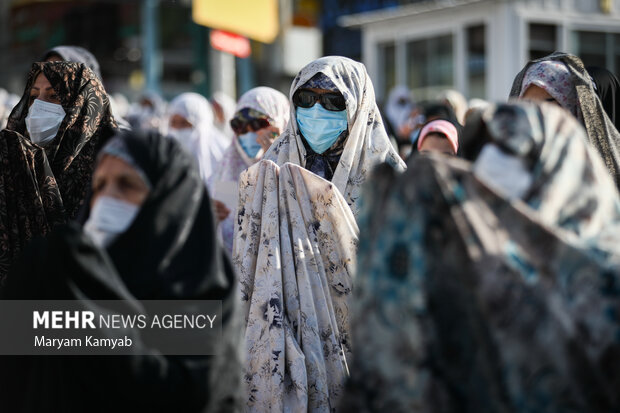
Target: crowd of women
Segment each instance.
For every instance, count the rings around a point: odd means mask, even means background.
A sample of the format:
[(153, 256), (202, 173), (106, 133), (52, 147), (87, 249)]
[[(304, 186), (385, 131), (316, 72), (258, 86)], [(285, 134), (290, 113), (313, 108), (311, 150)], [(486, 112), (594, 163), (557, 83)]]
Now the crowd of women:
[(221, 300), (223, 328), (217, 356), (168, 356), (136, 339), (141, 356), (0, 356), (0, 407), (7, 412), (211, 411), (288, 412), (620, 412), (620, 114), (615, 100), (620, 83), (605, 69), (586, 68), (578, 57), (560, 52), (530, 62), (518, 73), (506, 102), (466, 101), (457, 91), (447, 91), (433, 101), (415, 103), (406, 87), (395, 87), (380, 111), (365, 65), (343, 57), (324, 57), (309, 63), (293, 80), (288, 97), (270, 87), (255, 87), (235, 101), (220, 92), (209, 100), (196, 93), (182, 93), (169, 103), (150, 92), (132, 106), (105, 91), (96, 59), (85, 49), (62, 45), (47, 52), (29, 71), (23, 95), (13, 106), (0, 136), (0, 299), (80, 300), (86, 308), (101, 300)]

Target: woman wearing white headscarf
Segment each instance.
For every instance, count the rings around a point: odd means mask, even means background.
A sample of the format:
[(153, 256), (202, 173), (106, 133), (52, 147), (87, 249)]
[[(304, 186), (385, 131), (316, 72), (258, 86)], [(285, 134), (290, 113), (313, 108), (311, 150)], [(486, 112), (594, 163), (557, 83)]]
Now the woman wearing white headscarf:
[(285, 95), (274, 89), (267, 87), (258, 87), (248, 91), (242, 95), (238, 102), (231, 122), (235, 127), (236, 133), (232, 143), (225, 152), (218, 164), (209, 182), (209, 187), (216, 204), (216, 212), (220, 221), (220, 231), (225, 248), (230, 254), (232, 250), (235, 213), (229, 211), (236, 209), (236, 200), (221, 214), (222, 207), (218, 201), (225, 203), (226, 196), (223, 192), (232, 193), (236, 196), (240, 174), (263, 157), (265, 146), (261, 146), (259, 142), (259, 136), (263, 137), (262, 142), (268, 141), (269, 137), (264, 137), (265, 134), (278, 136), (287, 126), (290, 110), (288, 100)]
[(325, 57), (310, 63), (297, 75), (290, 89), (291, 116), (287, 129), (271, 146), (264, 159), (241, 174), (232, 261), (239, 275), (246, 323), (245, 337), (246, 359), (245, 371), (246, 403), (249, 411), (332, 412), (337, 405), (348, 373), (347, 363), (351, 356), (351, 344), (349, 336), (349, 299), (352, 289), (358, 233), (355, 215), (359, 208), (358, 200), (362, 184), (375, 165), (385, 161), (404, 171), (404, 165), (390, 144), (375, 101), (373, 86), (363, 64), (341, 57)]
[(396, 140), (398, 147), (410, 144), (409, 135), (405, 133), (403, 128), (408, 122), (415, 106), (411, 98), (411, 92), (407, 86), (403, 85), (397, 85), (391, 89), (383, 109), (383, 113), (386, 121), (385, 125), (389, 135)]
[(168, 109), (169, 123), (169, 135), (181, 143), (184, 148), (195, 156), (198, 162), (202, 179), (206, 183), (213, 172), (215, 166), (222, 156), (227, 146), (227, 140), (215, 127), (213, 123), (213, 112), (206, 98), (196, 93), (183, 93), (175, 98), (170, 104)]
[[(373, 166), (386, 161), (398, 170), (405, 170), (405, 165), (392, 146), (385, 130), (380, 113), (375, 100), (374, 88), (363, 64), (344, 57), (329, 56), (315, 60), (302, 69), (294, 80), (290, 90), (291, 104), (296, 108), (291, 113), (291, 119), (286, 130), (265, 155), (265, 159), (271, 160), (280, 165), (289, 162), (302, 166), (332, 182), (344, 197), (356, 216), (358, 209), (357, 201), (361, 191), (361, 186)], [(308, 90), (326, 96), (340, 94), (344, 99), (344, 108), (338, 112), (317, 104), (307, 108), (295, 104), (295, 97)], [(322, 146), (330, 137), (333, 144), (321, 153), (316, 153), (322, 149), (314, 141)], [(320, 97), (322, 104), (326, 98)], [(316, 122), (318, 116), (322, 123)], [(341, 128), (340, 134), (335, 133)]]

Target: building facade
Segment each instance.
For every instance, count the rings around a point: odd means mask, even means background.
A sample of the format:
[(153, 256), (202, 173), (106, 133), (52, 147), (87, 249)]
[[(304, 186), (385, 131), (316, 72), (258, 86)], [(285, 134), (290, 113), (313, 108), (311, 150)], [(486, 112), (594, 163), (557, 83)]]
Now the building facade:
[(449, 88), (457, 89), (470, 98), (477, 97), (494, 101), (506, 99), (515, 76), (529, 59), (544, 56), (554, 51), (566, 51), (580, 56), (586, 65), (605, 67), (614, 73), (620, 73), (620, 2), (612, 0), (439, 0), (416, 3), (393, 8), (340, 17), (341, 26), (360, 29), (362, 33), (362, 58), (375, 85), (378, 100), (382, 101), (394, 85), (403, 84), (411, 88), (417, 100), (433, 98), (439, 90)]

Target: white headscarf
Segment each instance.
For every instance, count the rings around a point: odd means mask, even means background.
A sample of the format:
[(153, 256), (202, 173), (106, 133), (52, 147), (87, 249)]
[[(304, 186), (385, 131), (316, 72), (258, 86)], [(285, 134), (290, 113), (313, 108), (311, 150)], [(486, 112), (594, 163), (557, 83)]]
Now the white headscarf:
[(279, 128), (281, 132), (284, 131), (288, 123), (290, 112), (290, 106), (288, 100), (284, 94), (274, 89), (267, 87), (257, 87), (248, 91), (241, 96), (236, 106), (236, 112), (245, 108), (249, 108), (260, 112), (270, 117), (273, 121), (273, 125)]
[(288, 162), (305, 166), (306, 151), (297, 125), (292, 97), (296, 90), (302, 86), (316, 74), (320, 72), (327, 76), (342, 94), (345, 99), (348, 118), (349, 134), (342, 154), (331, 181), (343, 195), (355, 216), (358, 210), (357, 201), (361, 193), (361, 186), (374, 166), (385, 161), (401, 172), (407, 168), (391, 145), (383, 124), (381, 116), (375, 100), (374, 88), (363, 64), (344, 57), (336, 56), (328, 56), (316, 60), (305, 66), (295, 78), (291, 86), (289, 97), (291, 103), (290, 120), (287, 128), (266, 153), (264, 159), (273, 160), (278, 166)]
[[(413, 108), (413, 104), (411, 98), (411, 92), (404, 84), (393, 87), (389, 94), (385, 106), (385, 114), (396, 134), (399, 129), (409, 118)], [(403, 99), (407, 102), (404, 104), (400, 103)]]
[(213, 172), (215, 166), (223, 154), (227, 146), (227, 140), (214, 125), (213, 120), (213, 112), (209, 103), (206, 98), (196, 93), (183, 93), (175, 98), (170, 104), (168, 110), (168, 116), (179, 115), (185, 118), (188, 122), (192, 124), (192, 132), (190, 138), (190, 142), (181, 142), (185, 147), (196, 156), (198, 161), (202, 178), (206, 182)]
[[(278, 127), (280, 131), (284, 130), (288, 122), (289, 110), (289, 102), (285, 95), (274, 89), (267, 87), (258, 87), (250, 90), (241, 96), (235, 110), (236, 111), (248, 108), (258, 111), (270, 117), (274, 126)], [(233, 143), (225, 152), (218, 164), (210, 180), (209, 187), (212, 197), (219, 200), (216, 185), (219, 181), (232, 185), (236, 185), (242, 172), (247, 168), (262, 158), (263, 150), (261, 149), (254, 158), (249, 158), (235, 138)], [(234, 224), (236, 220), (236, 214), (233, 210), (219, 225), (222, 237), (223, 245), (228, 252), (232, 254)]]

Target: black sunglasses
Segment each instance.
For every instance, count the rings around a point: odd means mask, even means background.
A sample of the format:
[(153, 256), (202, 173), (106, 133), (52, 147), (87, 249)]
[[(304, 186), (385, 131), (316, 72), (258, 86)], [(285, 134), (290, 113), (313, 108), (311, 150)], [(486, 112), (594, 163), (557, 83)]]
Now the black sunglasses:
[(257, 131), (264, 128), (268, 127), (271, 125), (268, 119), (264, 118), (254, 118), (245, 120), (245, 119), (234, 118), (230, 121), (230, 125), (235, 134), (239, 135), (243, 134), (249, 130), (253, 131)]
[(293, 96), (293, 102), (296, 107), (307, 108), (313, 107), (318, 100), (324, 108), (331, 111), (341, 111), (346, 109), (346, 105), (344, 97), (338, 93), (331, 93), (319, 94), (310, 90), (304, 89), (298, 89)]

